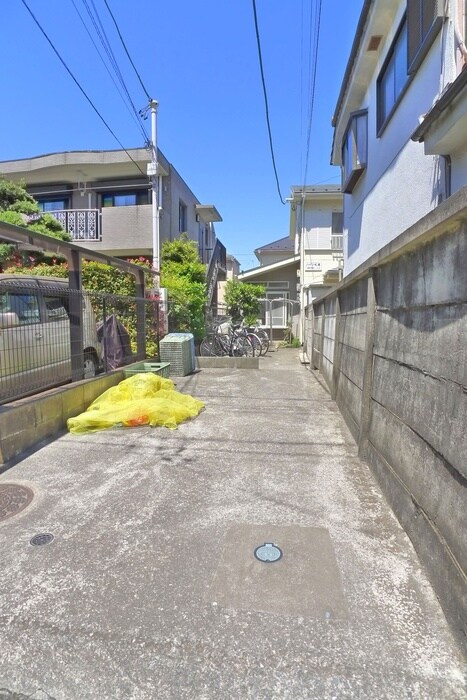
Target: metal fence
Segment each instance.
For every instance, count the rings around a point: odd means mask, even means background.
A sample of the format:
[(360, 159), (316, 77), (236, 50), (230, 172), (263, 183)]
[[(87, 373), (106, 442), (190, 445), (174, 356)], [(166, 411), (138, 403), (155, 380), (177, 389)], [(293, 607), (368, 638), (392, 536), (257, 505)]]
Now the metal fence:
[(89, 378), (139, 360), (157, 357), (159, 340), (165, 331), (165, 316), (160, 300), (111, 295), (94, 292), (77, 292), (69, 289), (67, 281), (45, 279), (38, 277), (34, 279), (2, 279), (0, 286), (0, 404), (33, 394), (64, 383)]
[[(114, 295), (97, 292), (69, 290), (67, 279), (13, 276), (0, 279), (0, 405), (35, 394), (59, 385), (92, 377), (144, 359), (159, 359), (159, 342), (167, 332), (190, 332), (194, 335), (196, 352), (214, 317), (227, 315), (227, 308), (224, 304), (202, 307), (197, 304), (181, 304), (174, 300), (163, 301), (159, 297), (145, 298)], [(281, 309), (288, 300), (278, 299), (263, 299), (256, 323), (273, 337), (273, 324), (277, 307)]]
[[(286, 340), (293, 336), (298, 338), (299, 334), (299, 301), (288, 299), (278, 294), (277, 296), (259, 299), (259, 309), (255, 321), (255, 325), (265, 330), (268, 334), (271, 340)], [(207, 307), (206, 316), (207, 325), (209, 325), (213, 317), (228, 315), (227, 305), (220, 303)]]

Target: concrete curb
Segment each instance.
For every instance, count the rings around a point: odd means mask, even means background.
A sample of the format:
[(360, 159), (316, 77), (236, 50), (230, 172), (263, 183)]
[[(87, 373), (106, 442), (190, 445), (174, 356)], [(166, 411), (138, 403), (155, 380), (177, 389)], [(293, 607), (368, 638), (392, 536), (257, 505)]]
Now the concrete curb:
[(197, 369), (211, 369), (215, 368), (236, 369), (259, 369), (259, 357), (233, 357), (226, 356), (222, 357), (196, 357), (196, 365)]

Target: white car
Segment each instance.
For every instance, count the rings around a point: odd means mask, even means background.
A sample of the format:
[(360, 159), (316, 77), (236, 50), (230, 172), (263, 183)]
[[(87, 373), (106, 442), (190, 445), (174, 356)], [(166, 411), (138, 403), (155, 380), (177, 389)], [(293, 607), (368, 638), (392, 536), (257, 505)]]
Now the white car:
[[(67, 280), (59, 278), (28, 275), (14, 275), (0, 274), (0, 401), (10, 400), (71, 380), (71, 351), (69, 306), (70, 294)], [(97, 337), (95, 317), (88, 295), (81, 295), (83, 307), (83, 345), (84, 349), (82, 378), (94, 377), (99, 367), (100, 347)]]

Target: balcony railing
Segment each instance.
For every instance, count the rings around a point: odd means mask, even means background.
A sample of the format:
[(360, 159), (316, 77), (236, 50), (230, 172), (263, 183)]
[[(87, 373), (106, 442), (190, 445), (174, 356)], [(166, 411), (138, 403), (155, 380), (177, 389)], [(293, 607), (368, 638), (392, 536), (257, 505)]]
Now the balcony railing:
[(331, 250), (337, 252), (342, 252), (343, 250), (343, 234), (332, 234), (331, 237)]
[(71, 236), (74, 241), (101, 241), (101, 233), (99, 223), (99, 211), (96, 209), (71, 209), (69, 210), (58, 210), (47, 212), (55, 218)]

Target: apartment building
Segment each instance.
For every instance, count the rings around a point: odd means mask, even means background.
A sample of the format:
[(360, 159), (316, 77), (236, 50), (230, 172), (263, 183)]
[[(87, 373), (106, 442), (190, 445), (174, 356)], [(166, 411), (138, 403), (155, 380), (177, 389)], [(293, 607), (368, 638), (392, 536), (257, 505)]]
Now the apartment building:
[[(41, 208), (54, 216), (72, 236), (73, 242), (101, 253), (123, 258), (144, 256), (152, 259), (153, 249), (151, 186), (147, 174), (147, 166), (151, 159), (150, 153), (145, 147), (130, 150), (60, 152), (12, 161), (0, 161), (0, 174), (14, 181), (25, 181), (28, 192), (36, 198)], [(200, 260), (208, 265), (208, 274), (214, 275), (214, 280), (208, 279), (208, 286), (213, 296), (217, 289), (217, 281), (226, 278), (226, 250), (216, 235), (214, 224), (223, 220), (214, 205), (201, 203), (171, 163), (158, 151), (160, 181), (159, 196), (159, 231), (160, 243), (176, 239), (184, 231), (198, 246)]]

